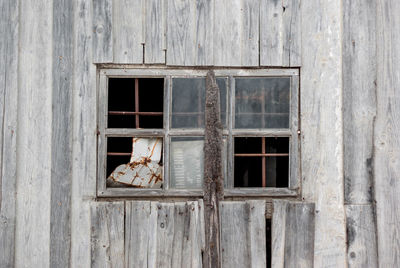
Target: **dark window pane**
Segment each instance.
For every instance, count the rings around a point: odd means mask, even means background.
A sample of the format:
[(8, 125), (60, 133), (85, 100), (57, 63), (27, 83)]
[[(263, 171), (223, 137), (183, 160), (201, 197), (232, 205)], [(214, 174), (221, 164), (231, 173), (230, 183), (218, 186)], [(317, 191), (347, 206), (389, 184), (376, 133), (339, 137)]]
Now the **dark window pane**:
[(290, 96), (290, 78), (236, 78), (235, 83), (235, 128), (289, 128)]
[[(164, 79), (160, 78), (109, 78), (108, 101), (108, 128), (163, 128), (163, 103)], [(137, 79), (137, 91), (136, 93), (135, 85)], [(136, 100), (136, 95), (139, 98)]]
[(273, 137), (236, 137), (234, 140), (235, 153), (234, 158), (234, 187), (288, 187), (289, 169), (289, 138), (285, 137), (281, 137), (277, 138)]
[[(205, 78), (172, 78), (172, 117), (171, 128), (204, 128), (204, 117), (205, 95)], [(226, 126), (227, 94), (227, 78), (217, 78), (217, 83), (220, 90), (221, 118), (223, 126)]]

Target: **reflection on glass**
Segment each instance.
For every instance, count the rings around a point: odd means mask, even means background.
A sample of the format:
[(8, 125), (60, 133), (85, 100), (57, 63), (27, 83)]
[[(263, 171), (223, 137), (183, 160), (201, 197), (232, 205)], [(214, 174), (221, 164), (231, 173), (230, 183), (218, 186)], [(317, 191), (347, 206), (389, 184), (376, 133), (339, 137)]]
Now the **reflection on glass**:
[[(172, 128), (204, 128), (204, 117), (205, 95), (205, 78), (172, 78), (172, 120), (171, 124)], [(217, 83), (220, 90), (221, 114), (221, 118), (223, 126), (226, 126), (226, 115), (227, 93), (227, 78), (217, 78)]]
[(203, 152), (204, 142), (203, 137), (171, 137), (170, 154), (170, 171), (171, 177), (170, 184), (171, 188), (182, 189), (201, 189), (203, 184), (203, 172), (204, 168), (203, 164), (204, 156)]
[(235, 83), (235, 128), (289, 128), (290, 96), (290, 78), (270, 78), (236, 78)]

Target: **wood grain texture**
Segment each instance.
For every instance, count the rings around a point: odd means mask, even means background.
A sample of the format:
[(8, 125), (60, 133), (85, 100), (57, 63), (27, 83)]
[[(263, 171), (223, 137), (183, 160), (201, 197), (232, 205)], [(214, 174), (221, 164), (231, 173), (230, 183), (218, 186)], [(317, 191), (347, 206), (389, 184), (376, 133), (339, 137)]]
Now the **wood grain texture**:
[[(148, 240), (149, 232), (153, 231), (149, 224), (150, 212), (156, 213), (150, 210), (150, 201), (136, 201), (134, 202), (126, 202), (125, 241), (125, 267), (147, 267), (148, 259), (148, 253), (147, 255), (149, 241)], [(144, 228), (146, 226), (149, 228)]]
[(112, 26), (113, 0), (92, 0), (93, 8), (93, 44), (93, 63), (102, 63), (113, 62), (113, 39)]
[(215, 1), (214, 32), (214, 45), (213, 49), (214, 59), (214, 65), (219, 66), (259, 66), (259, 0), (222, 0)]
[(124, 202), (109, 202), (105, 203), (99, 202), (97, 203), (92, 203), (90, 212), (91, 214), (91, 267), (124, 267)]
[(72, 177), (72, 113), (73, 73), (73, 26), (74, 22), (73, 18), (73, 3), (68, 0), (53, 1), (53, 41), (52, 88), (52, 134), (51, 143), (53, 147), (51, 154), (51, 199), (50, 222), (50, 266), (53, 267), (59, 266), (68, 267), (70, 264), (71, 230), (71, 199)]
[(96, 133), (96, 129), (97, 121), (92, 119), (96, 117), (96, 80), (96, 67), (92, 63), (92, 52), (93, 54), (92, 39), (93, 32), (92, 23), (92, 1), (88, 0), (78, 0), (74, 7), (74, 59), (73, 76), (74, 80), (73, 99), (72, 128), (73, 139), (72, 150), (73, 154), (72, 171), (72, 189), (71, 196), (72, 200), (71, 223), (71, 267), (76, 267), (83, 268), (90, 267), (91, 259), (90, 228), (90, 202), (96, 197), (96, 160), (97, 156)]
[(302, 67), (301, 76), (301, 119), (302, 137), (301, 141), (302, 181), (302, 192), (304, 200), (308, 202), (315, 202), (316, 209), (315, 226), (315, 244), (314, 267), (345, 267), (346, 259), (345, 216), (343, 202), (343, 137), (342, 104), (342, 66), (341, 3), (336, 1), (328, 1), (308, 0), (302, 1), (301, 12)]
[(6, 0), (0, 2), (0, 35), (3, 39), (0, 43), (0, 141), (0, 267), (10, 268), (15, 266), (14, 258), (15, 242), (16, 212), (16, 184), (17, 162), (16, 148), (18, 100), (18, 53), (19, 1)]
[(195, 1), (168, 0), (167, 21), (167, 65), (195, 65), (196, 43), (195, 37), (196, 21), (196, 5)]
[(204, 215), (201, 208), (202, 202), (195, 201), (179, 202), (169, 202), (129, 201), (126, 205), (126, 220), (125, 224), (126, 228), (125, 245), (125, 267), (202, 267), (202, 262), (201, 253), (203, 248), (204, 234), (204, 226), (200, 218)]
[(17, 172), (17, 217), (15, 253), (15, 267), (21, 267), (27, 266), (34, 267), (49, 267), (50, 253), (50, 202), (51, 194), (50, 189), (51, 181), (52, 99), (52, 23), (53, 2), (45, 0), (37, 1), (20, 1), (19, 30), (18, 85), (18, 111), (17, 158), (18, 167)]
[(400, 1), (388, 0), (384, 1), (380, 0), (377, 5), (377, 112), (374, 130), (374, 189), (375, 195), (377, 219), (379, 267), (395, 267), (400, 265), (400, 241), (399, 237), (400, 233), (400, 211), (399, 207), (400, 201), (400, 127), (400, 94), (399, 90), (400, 84), (400, 69), (398, 64), (400, 60), (400, 19), (398, 15), (400, 11)]
[(260, 65), (265, 66), (283, 66), (282, 58), (283, 59), (283, 11), (282, 1), (274, 0), (269, 1), (260, 1)]
[(212, 30), (214, 26), (214, 0), (197, 0), (196, 3), (196, 22), (195, 35), (196, 39), (195, 42), (196, 55), (195, 63), (197, 66), (202, 65), (213, 65), (213, 32)]
[(164, 50), (166, 35), (166, 27), (165, 23), (166, 19), (166, 9), (165, 11), (166, 5), (165, 4), (166, 0), (149, 0), (145, 2), (145, 21), (144, 25), (145, 31), (145, 37), (144, 41), (145, 45), (145, 56), (144, 63), (149, 64), (161, 63), (165, 63), (165, 50)]
[(283, 0), (282, 3), (283, 11), (282, 18), (283, 22), (282, 33), (283, 53), (282, 64), (284, 66), (289, 66), (293, 67), (297, 66), (301, 66), (301, 10), (300, 12), (301, 4), (302, 0)]
[(344, 131), (343, 135), (344, 149), (345, 202), (351, 204), (366, 204), (371, 203), (372, 199), (373, 151), (373, 126), (376, 110), (376, 1), (361, 1), (345, 0), (343, 3), (343, 51), (343, 117)]
[(278, 268), (284, 268), (285, 252), (285, 237), (286, 231), (285, 233), (286, 219), (286, 212), (288, 204), (288, 201), (284, 200), (274, 200), (273, 203), (272, 227), (271, 242), (271, 267)]
[(315, 205), (311, 203), (291, 202), (287, 204), (286, 211), (285, 230), (284, 267), (290, 267), (309, 268), (313, 267), (314, 261), (314, 245), (315, 209)]
[(265, 201), (223, 201), (220, 203), (221, 225), (221, 239), (222, 261), (222, 267), (266, 267), (266, 253), (265, 230), (266, 226), (265, 221)]
[(213, 65), (213, 39), (214, 5), (214, 0), (185, 1), (179, 0), (168, 0), (167, 7), (167, 65), (195, 66), (204, 65)]
[(143, 63), (143, 48), (142, 43), (144, 43), (143, 25), (144, 21), (144, 4), (143, 0), (112, 0), (112, 36), (113, 44), (112, 49), (114, 57), (112, 62), (119, 63), (124, 63), (139, 64)]
[(376, 230), (374, 218), (374, 210), (372, 204), (365, 205), (346, 205), (346, 211), (347, 245), (348, 243), (347, 254), (348, 266), (349, 268), (356, 267), (378, 267), (377, 245), (376, 236)]

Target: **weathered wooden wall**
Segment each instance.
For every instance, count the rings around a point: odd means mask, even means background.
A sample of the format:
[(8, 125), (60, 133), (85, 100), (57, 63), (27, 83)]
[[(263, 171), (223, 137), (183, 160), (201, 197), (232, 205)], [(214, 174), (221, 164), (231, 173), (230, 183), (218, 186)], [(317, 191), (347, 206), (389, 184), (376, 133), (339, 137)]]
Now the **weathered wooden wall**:
[[(133, 249), (128, 239), (134, 241), (138, 230), (151, 232), (149, 228), (134, 229), (129, 226), (146, 224), (135, 217), (140, 205), (148, 207), (146, 220), (158, 223), (151, 225), (152, 235), (161, 234), (148, 242), (170, 243), (170, 233), (156, 229), (161, 226), (150, 209), (159, 204), (164, 212), (186, 211), (186, 206), (195, 204), (140, 201), (96, 201), (96, 64), (154, 64), (171, 66), (267, 67), (300, 67), (302, 194), (305, 204), (277, 202), (273, 220), (273, 262), (276, 267), (288, 267), (299, 258), (303, 267), (395, 267), (400, 265), (398, 234), (400, 230), (399, 196), (400, 158), (400, 80), (398, 62), (400, 58), (400, 3), (395, 0), (354, 0), (332, 1), (310, 0), (199, 0), (195, 1), (175, 0), (39, 0), (35, 1), (3, 0), (0, 6), (0, 267), (76, 267), (107, 266), (108, 261), (119, 266), (140, 261), (130, 253), (146, 248)], [(235, 232), (243, 238), (223, 235), (222, 242), (226, 246), (225, 263), (231, 267), (229, 254), (238, 257), (237, 248), (230, 248), (230, 242), (239, 240), (251, 241), (242, 247), (240, 262), (258, 267), (264, 265), (263, 240), (246, 240), (264, 230), (261, 214), (247, 211), (251, 203), (227, 203), (221, 215), (227, 226), (222, 230), (224, 235)], [(254, 219), (250, 224), (243, 221), (232, 227), (225, 217), (240, 215)], [(154, 265), (162, 263), (167, 252), (154, 245), (149, 253), (157, 255)], [(310, 235), (294, 241), (289, 238), (301, 227)], [(184, 249), (198, 256), (198, 243)], [(177, 223), (199, 216), (191, 215), (176, 218)], [(170, 231), (183, 236), (185, 231), (170, 227)], [(173, 264), (186, 262), (173, 254)], [(257, 232), (244, 235), (242, 230), (253, 230)], [(310, 248), (313, 243), (313, 251), (302, 251), (303, 247)], [(103, 243), (110, 243), (110, 247), (102, 248)], [(189, 225), (189, 233), (196, 227)], [(190, 264), (195, 267), (197, 258)]]

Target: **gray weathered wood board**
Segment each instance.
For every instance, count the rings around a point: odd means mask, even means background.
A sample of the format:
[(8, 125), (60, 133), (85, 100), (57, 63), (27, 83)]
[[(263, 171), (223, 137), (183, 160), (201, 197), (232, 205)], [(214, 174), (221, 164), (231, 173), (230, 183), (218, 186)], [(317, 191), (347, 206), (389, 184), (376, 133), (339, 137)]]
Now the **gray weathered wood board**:
[(377, 245), (376, 238), (376, 230), (374, 218), (374, 210), (372, 204), (368, 204), (364, 205), (346, 205), (346, 213), (347, 245), (348, 243), (347, 254), (348, 266), (349, 268), (356, 267), (378, 267)]
[(124, 215), (125, 213), (124, 202), (96, 202), (91, 205), (91, 252), (91, 267), (124, 267), (124, 238), (125, 230)]
[(260, 200), (256, 201), (222, 201), (220, 204), (221, 236), (222, 267), (266, 267), (266, 237), (265, 232), (266, 228), (265, 213), (265, 201)]
[(182, 65), (186, 66), (203, 65), (212, 65), (213, 61), (213, 45), (212, 41), (213, 29), (214, 0), (187, 1), (175, 0), (168, 0), (167, 5), (167, 65)]
[(0, 267), (15, 267), (14, 259), (16, 227), (16, 184), (17, 162), (16, 143), (18, 104), (17, 106), (18, 92), (18, 62), (19, 6), (18, 1), (0, 1), (0, 35), (2, 39), (0, 43), (0, 137), (0, 242)]
[(301, 12), (302, 67), (301, 74), (301, 129), (302, 194), (305, 201), (315, 203), (317, 213), (315, 217), (315, 244), (314, 267), (345, 267), (346, 259), (345, 215), (343, 201), (343, 132), (342, 109), (342, 50), (341, 35), (342, 6), (340, 1), (326, 1), (308, 0), (302, 1)]
[(145, 45), (145, 54), (144, 63), (150, 64), (161, 63), (165, 63), (165, 56), (166, 22), (166, 0), (145, 0), (144, 27), (145, 37), (144, 41)]
[(113, 59), (113, 63), (126, 63), (139, 64), (143, 63), (143, 50), (144, 36), (143, 32), (144, 14), (144, 6), (145, 4), (143, 0), (112, 0), (112, 26), (110, 30), (112, 34), (113, 46), (112, 45)]
[(273, 204), (272, 229), (271, 255), (272, 253), (271, 263), (272, 267), (276, 268), (283, 267), (313, 267), (314, 257), (315, 207), (314, 203), (306, 203), (275, 200)]
[(51, 151), (51, 190), (50, 229), (50, 267), (66, 267), (70, 266), (71, 224), (71, 216), (72, 166), (72, 106), (73, 84), (73, 27), (74, 23), (73, 4), (70, 0), (53, 1), (53, 26), (52, 89), (52, 134), (51, 143), (54, 147)]
[(72, 125), (72, 134), (73, 138), (72, 151), (73, 155), (72, 162), (71, 223), (71, 256), (70, 267), (74, 267), (83, 268), (90, 267), (91, 261), (90, 226), (90, 202), (96, 197), (96, 161), (97, 157), (96, 132), (97, 121), (92, 119), (96, 117), (96, 68), (92, 60), (93, 49), (92, 42), (93, 31), (92, 24), (92, 1), (84, 0), (78, 0), (74, 6), (74, 60), (73, 75), (74, 79)]
[(372, 190), (373, 140), (373, 128), (374, 118), (376, 114), (376, 56), (376, 1), (350, 0), (343, 1), (343, 56), (343, 116), (344, 132), (343, 136), (344, 150), (344, 169), (345, 191), (345, 202), (352, 204), (366, 204), (372, 202)]
[(112, 17), (113, 0), (92, 0), (93, 8), (93, 39), (93, 63), (102, 63), (113, 62), (113, 46), (112, 23), (113, 15)]
[[(22, 267), (27, 266), (34, 267), (49, 267), (50, 253), (50, 201), (51, 197), (50, 186), (51, 182), (52, 120), (52, 37), (53, 29), (52, 24), (53, 2), (46, 0), (32, 1), (19, 1), (19, 44), (18, 49), (19, 53), (18, 60), (18, 101), (17, 168), (17, 216), (15, 240), (15, 267)], [(57, 149), (56, 144), (53, 149)]]
[(176, 202), (175, 203), (142, 201), (126, 201), (125, 244), (125, 267), (202, 267), (202, 261), (201, 252), (204, 248), (204, 224), (202, 220), (204, 216), (202, 202), (198, 201)]
[(374, 131), (374, 188), (376, 207), (379, 267), (395, 267), (400, 265), (400, 241), (399, 237), (400, 231), (400, 211), (399, 207), (400, 201), (400, 116), (400, 70), (399, 66), (400, 58), (400, 18), (398, 15), (400, 11), (400, 2), (396, 0), (379, 0), (377, 3), (377, 51), (377, 110)]
[(313, 267), (314, 261), (314, 244), (315, 222), (314, 224), (315, 206), (313, 203), (289, 202), (286, 208), (285, 233), (284, 260), (284, 267), (288, 268), (292, 267), (307, 268)]
[(213, 43), (214, 65), (219, 66), (259, 66), (259, 0), (220, 0), (215, 2), (214, 31)]
[(273, 0), (269, 1), (260, 1), (260, 66), (301, 66), (301, 11), (300, 13), (301, 4), (301, 0), (286, 0), (282, 1)]

